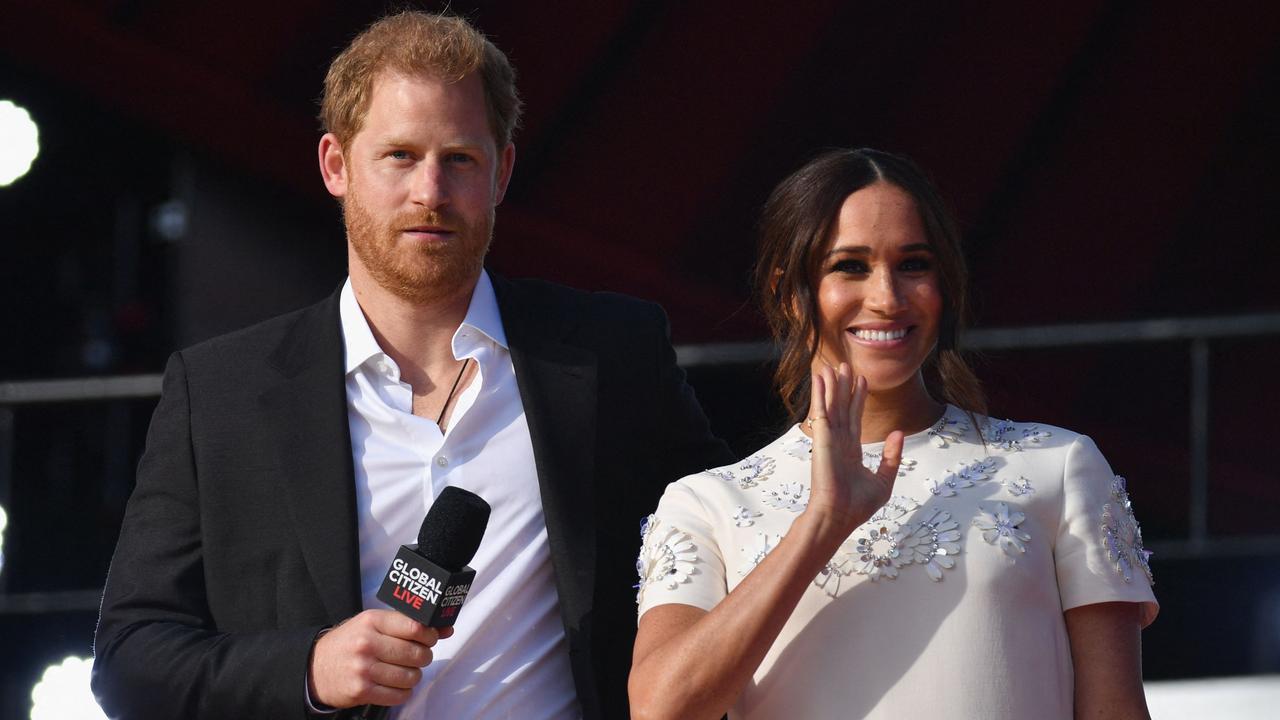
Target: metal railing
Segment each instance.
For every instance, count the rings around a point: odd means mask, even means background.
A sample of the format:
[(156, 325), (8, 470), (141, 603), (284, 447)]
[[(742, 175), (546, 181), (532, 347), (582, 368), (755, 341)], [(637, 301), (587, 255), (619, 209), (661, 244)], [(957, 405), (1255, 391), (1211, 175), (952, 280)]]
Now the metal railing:
[(102, 401), (156, 397), (160, 395), (162, 375), (158, 374), (7, 382), (0, 383), (0, 407), (18, 405), (33, 404)]
[[(1190, 359), (1189, 395), (1190, 481), (1189, 533), (1187, 539), (1153, 542), (1148, 545), (1163, 559), (1251, 554), (1280, 554), (1280, 535), (1211, 538), (1208, 531), (1210, 380), (1210, 341), (1227, 338), (1252, 338), (1280, 335), (1280, 313), (1210, 317), (1157, 319), (1127, 322), (1069, 324), (969, 330), (962, 339), (963, 347), (975, 350), (1012, 350), (1157, 342), (1187, 342)], [(13, 442), (13, 406), (36, 404), (86, 402), (158, 397), (161, 386), (161, 374), (7, 382), (0, 382), (0, 491), (6, 490)], [(685, 367), (767, 363), (777, 358), (777, 348), (770, 342), (743, 342), (676, 346), (677, 361)], [(62, 592), (15, 594), (0, 594), (0, 614), (97, 610), (100, 592), (94, 589)]]

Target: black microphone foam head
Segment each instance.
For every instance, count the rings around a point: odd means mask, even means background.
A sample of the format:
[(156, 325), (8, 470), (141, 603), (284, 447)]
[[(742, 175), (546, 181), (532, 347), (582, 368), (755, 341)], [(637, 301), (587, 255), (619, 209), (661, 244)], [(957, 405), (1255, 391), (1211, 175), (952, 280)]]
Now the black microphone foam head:
[(490, 506), (483, 498), (469, 491), (453, 486), (446, 486), (435, 500), (423, 521), (418, 536), (418, 553), (450, 572), (456, 572), (469, 563), (476, 553), (485, 531), (490, 513)]

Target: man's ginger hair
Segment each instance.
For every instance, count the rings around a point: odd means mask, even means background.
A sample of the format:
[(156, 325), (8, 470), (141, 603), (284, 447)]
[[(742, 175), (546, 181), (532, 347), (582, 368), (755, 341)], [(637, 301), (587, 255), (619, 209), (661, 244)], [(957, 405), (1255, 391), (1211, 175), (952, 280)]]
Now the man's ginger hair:
[(499, 151), (509, 143), (519, 123), (522, 104), (515, 87), (515, 72), (505, 54), (462, 17), (405, 11), (380, 19), (358, 35), (332, 62), (325, 78), (320, 117), (324, 130), (333, 133), (345, 150), (362, 127), (371, 99), (374, 83), (381, 73), (389, 71), (410, 76), (425, 75), (447, 82), (457, 82), (474, 72), (479, 72), (483, 85), (489, 124)]

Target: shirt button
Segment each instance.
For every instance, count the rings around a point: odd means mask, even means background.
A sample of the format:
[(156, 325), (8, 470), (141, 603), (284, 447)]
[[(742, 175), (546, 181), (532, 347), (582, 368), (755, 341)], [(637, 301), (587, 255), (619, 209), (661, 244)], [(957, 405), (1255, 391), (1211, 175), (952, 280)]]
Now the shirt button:
[(447, 457), (443, 456), (438, 456), (436, 459), (436, 464), (441, 467), (446, 467), (449, 463)]

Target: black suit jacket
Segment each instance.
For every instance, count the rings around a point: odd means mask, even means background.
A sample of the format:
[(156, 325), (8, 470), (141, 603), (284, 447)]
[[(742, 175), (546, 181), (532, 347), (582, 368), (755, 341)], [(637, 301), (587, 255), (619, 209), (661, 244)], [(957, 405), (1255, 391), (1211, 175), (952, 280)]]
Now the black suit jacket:
[[(129, 718), (304, 718), (306, 668), (315, 634), (361, 610), (354, 472), (347, 417), (338, 293), (318, 304), (172, 355), (106, 585), (96, 641), (93, 686), (108, 715)], [(656, 305), (609, 293), (586, 293), (536, 281), (510, 281), (493, 277), (531, 437), (556, 582), (574, 678), (585, 717), (626, 718), (625, 689), (635, 625), (633, 588), (640, 519), (653, 509), (666, 483), (686, 473), (730, 461), (728, 447), (714, 438), (670, 347), (665, 316)]]

